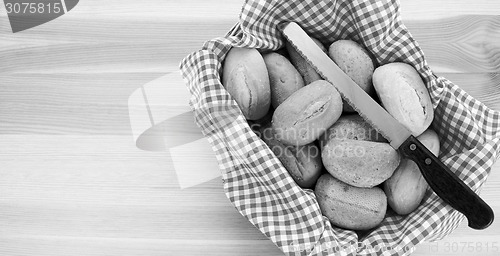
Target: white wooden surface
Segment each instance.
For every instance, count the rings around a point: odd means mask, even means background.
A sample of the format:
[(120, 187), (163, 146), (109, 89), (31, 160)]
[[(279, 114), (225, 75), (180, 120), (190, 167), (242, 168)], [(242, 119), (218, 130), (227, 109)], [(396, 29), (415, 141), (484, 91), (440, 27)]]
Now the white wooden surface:
[[(236, 211), (223, 194), (221, 180), (216, 178), (195, 187), (180, 189), (174, 165), (194, 161), (188, 146), (174, 153), (139, 150), (134, 143), (129, 119), (128, 98), (135, 90), (148, 83), (178, 70), (179, 61), (189, 53), (199, 48), (204, 41), (222, 35), (235, 23), (243, 1), (198, 0), (174, 1), (85, 0), (80, 2), (71, 12), (47, 24), (16, 34), (11, 33), (4, 7), (0, 6), (0, 255), (16, 256), (101, 255), (280, 255), (280, 251)], [(500, 1), (418, 1), (401, 0), (401, 13), (405, 23), (422, 47), (433, 70), (451, 80), (492, 108), (500, 111)], [(476, 231), (467, 228), (466, 222), (450, 236), (439, 242), (420, 245), (414, 255), (500, 255), (500, 220), (486, 230)], [(181, 114), (163, 128), (169, 131), (168, 143), (177, 146), (198, 141), (201, 137), (188, 112), (187, 104), (175, 106)], [(500, 216), (500, 165), (496, 164), (481, 195)], [(213, 152), (198, 150), (199, 167), (213, 160)], [(183, 95), (184, 84), (171, 84), (174, 95)]]

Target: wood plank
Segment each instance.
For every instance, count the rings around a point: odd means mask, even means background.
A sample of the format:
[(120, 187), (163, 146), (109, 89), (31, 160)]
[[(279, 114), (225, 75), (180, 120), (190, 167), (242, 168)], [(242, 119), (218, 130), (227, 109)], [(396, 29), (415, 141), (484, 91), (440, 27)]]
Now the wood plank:
[[(139, 35), (134, 31), (144, 31), (143, 26), (152, 23), (148, 21), (129, 26), (127, 31), (116, 32), (122, 27), (121, 23), (110, 24), (105, 27), (100, 26), (102, 20), (94, 22), (96, 26), (90, 26), (85, 29), (66, 33), (68, 35), (51, 37), (51, 33), (43, 34), (41, 43), (31, 38), (40, 38), (39, 36), (26, 34), (12, 36), (7, 40), (0, 40), (0, 53), (2, 57), (1, 72), (32, 73), (94, 73), (123, 71), (136, 72), (171, 72), (170, 66), (175, 66), (174, 70), (178, 72), (178, 66), (181, 60), (190, 53), (201, 48), (203, 42), (216, 37), (223, 36), (229, 29), (232, 23), (209, 23), (203, 26), (196, 25), (196, 28), (209, 33), (195, 33), (194, 37), (185, 31), (195, 30), (194, 24), (165, 23), (161, 24), (153, 30), (146, 30)], [(28, 45), (18, 44), (16, 42), (29, 42)], [(77, 22), (73, 25), (75, 26), (84, 21)], [(162, 31), (168, 31), (168, 33), (159, 33)]]
[(496, 73), (500, 72), (500, 16), (496, 15), (471, 15), (469, 16), (458, 16), (450, 18), (428, 21), (413, 21), (405, 23), (412, 34), (421, 47), (431, 68), (437, 72), (476, 73), (482, 72), (487, 73)]
[(408, 0), (400, 0), (400, 9), (402, 20), (433, 20), (458, 16), (463, 15), (498, 15), (498, 10), (500, 10), (500, 2), (497, 1), (483, 0), (472, 1), (468, 0), (443, 0), (439, 1), (427, 0), (414, 1)]
[[(123, 239), (131, 238), (144, 239), (183, 239), (188, 240), (208, 237), (212, 240), (267, 240), (254, 227), (237, 212), (223, 193), (221, 179), (216, 179), (189, 189), (180, 189), (177, 182), (174, 168), (167, 152), (149, 152), (138, 150), (128, 136), (62, 136), (48, 135), (40, 136), (0, 135), (3, 145), (0, 150), (0, 161), (2, 165), (0, 172), (0, 212), (1, 240), (19, 237), (93, 237)], [(4, 251), (5, 247), (0, 247), (0, 251)]]
[(18, 237), (5, 239), (4, 242), (0, 241), (0, 245), (4, 250), (5, 253), (14, 253), (9, 255), (63, 256), (67, 256), (69, 251), (74, 256), (95, 256), (110, 255), (133, 256), (142, 256), (146, 253), (150, 256), (180, 255), (207, 256), (205, 255), (224, 256), (244, 255), (251, 256), (260, 256), (264, 255), (273, 256), (282, 256), (283, 254), (278, 248), (266, 240), (259, 239), (249, 240), (226, 240), (198, 239), (194, 240), (178, 239), (153, 239), (125, 238), (75, 237), (53, 236), (20, 236)]
[[(102, 1), (96, 0), (87, 0), (79, 2), (77, 6), (69, 12), (72, 15), (63, 16), (62, 19), (66, 19), (70, 16), (92, 15), (86, 17), (90, 19), (94, 17), (101, 17), (106, 16), (110, 19), (129, 19), (133, 20), (152, 17), (168, 20), (180, 20), (184, 18), (201, 21), (228, 18), (233, 18), (235, 13), (238, 13), (244, 2), (243, 0), (233, 1), (235, 0), (207, 0), (203, 1), (195, 0), (184, 0), (180, 2), (173, 0), (150, 0), (146, 2), (115, 0), (108, 0), (104, 5)], [(7, 13), (4, 6), (0, 5), (0, 17), (5, 17)]]
[[(77, 73), (43, 74), (34, 73), (18, 74), (0, 74), (0, 80), (6, 84), (16, 86), (5, 86), (0, 92), (0, 119), (0, 133), (18, 134), (25, 133), (68, 134), (131, 134), (129, 115), (128, 97), (139, 87), (163, 75), (163, 73), (150, 72), (120, 72), (114, 73), (99, 73), (83, 74)], [(185, 116), (178, 119), (179, 123), (170, 123), (168, 127), (180, 132), (183, 127), (192, 127), (194, 120), (192, 116)], [(171, 91), (173, 97), (179, 97), (175, 95), (186, 95), (187, 89), (185, 85), (176, 83), (164, 85)], [(185, 105), (170, 104), (172, 112), (183, 113), (190, 110), (187, 96), (183, 101)], [(167, 97), (165, 101), (167, 105), (169, 101)]]

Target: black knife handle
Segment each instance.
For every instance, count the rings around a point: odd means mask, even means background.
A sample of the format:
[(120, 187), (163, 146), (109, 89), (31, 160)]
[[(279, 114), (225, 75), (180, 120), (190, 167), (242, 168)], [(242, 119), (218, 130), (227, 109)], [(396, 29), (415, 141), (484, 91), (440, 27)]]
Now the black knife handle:
[(493, 222), (494, 216), (493, 210), (473, 191), (461, 180), (453, 173), (417, 139), (412, 135), (398, 148), (404, 157), (413, 160), (418, 166), (423, 176), (429, 185), (442, 200), (466, 216), (468, 220), (468, 226), (474, 229), (485, 229)]

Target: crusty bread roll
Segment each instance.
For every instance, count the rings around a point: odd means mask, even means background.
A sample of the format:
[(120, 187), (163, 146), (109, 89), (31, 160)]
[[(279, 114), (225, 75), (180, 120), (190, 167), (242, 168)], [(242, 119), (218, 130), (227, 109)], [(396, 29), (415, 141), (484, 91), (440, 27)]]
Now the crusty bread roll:
[(440, 150), (440, 142), (439, 137), (435, 131), (429, 128), (416, 138), (424, 145), (425, 147), (437, 157), (439, 156)]
[(223, 63), (222, 84), (237, 103), (246, 119), (251, 120), (255, 120), (264, 117), (269, 109), (271, 102), (271, 96), (268, 72), (262, 56), (256, 49), (246, 48), (241, 48), (233, 47), (228, 53)]
[(322, 149), (322, 162), (328, 172), (336, 178), (350, 185), (358, 187), (373, 187), (380, 184), (391, 177), (391, 176), (400, 163), (400, 154), (387, 143), (347, 139), (330, 139), (326, 145)]
[(264, 128), (262, 132), (262, 139), (269, 147), (280, 161), (296, 183), (303, 188), (312, 188), (319, 177), (323, 168), (321, 160), (321, 154), (319, 148), (313, 143), (302, 146), (298, 146), (286, 145), (277, 140), (275, 134), (270, 126)]
[(387, 140), (374, 128), (358, 114), (352, 114), (348, 115), (343, 115), (323, 134), (322, 134), (318, 140), (321, 148), (328, 143), (329, 140), (334, 139), (341, 139), (364, 140), (378, 142), (387, 142)]
[(404, 63), (390, 63), (379, 67), (374, 71), (373, 78), (374, 87), (380, 99), (383, 106), (393, 117), (410, 130), (415, 137), (423, 133), (430, 125), (434, 117), (434, 113), (432, 103), (429, 94), (423, 81), (416, 70), (411, 65)]
[(264, 55), (263, 57), (268, 71), (270, 83), (271, 95), (271, 103), (273, 108), (276, 108), (293, 93), (305, 85), (302, 77), (300, 74), (288, 59), (280, 54), (273, 52)]
[[(423, 198), (428, 187), (428, 185), (421, 173), (416, 163), (409, 159), (402, 159), (400, 164), (392, 176), (385, 182), (383, 187), (388, 199), (389, 206), (397, 213), (401, 215), (405, 215), (411, 213), (420, 205)], [(432, 130), (428, 129), (417, 138), (424, 145), (434, 154), (438, 156), (440, 147), (438, 135)]]
[[(287, 41), (286, 44), (286, 48), (289, 54), (291, 61), (303, 78), (305, 85), (307, 85), (315, 81), (323, 79), (307, 61), (307, 60), (303, 58), (297, 50)], [(311, 38), (326, 54), (327, 50), (324, 46), (320, 41), (316, 39), (311, 37)]]
[(274, 112), (272, 120), (272, 126), (276, 133), (278, 140), (288, 145), (300, 146), (308, 144), (313, 142), (333, 124), (340, 117), (342, 110), (342, 101), (339, 93), (334, 86), (324, 80), (318, 80), (300, 89), (287, 98)]
[(339, 181), (329, 174), (322, 174), (318, 180), (314, 190), (322, 213), (325, 216), (329, 219), (331, 223), (339, 227), (355, 230), (365, 230), (373, 228), (380, 224), (385, 216), (387, 208), (387, 199), (382, 189), (377, 187), (371, 188), (358, 188)]
[(367, 122), (360, 116), (356, 114), (350, 115), (343, 115), (318, 139), (322, 154), (322, 160), (324, 165), (328, 172), (338, 179), (353, 186), (362, 187), (373, 187), (385, 181), (391, 176), (398, 165), (400, 160), (399, 154), (388, 144), (386, 139), (379, 133)]
[[(346, 74), (368, 94), (372, 95), (374, 91), (372, 81), (372, 77), (374, 70), (374, 64), (368, 52), (360, 45), (354, 41), (350, 40), (338, 40), (331, 44), (328, 51), (330, 57), (338, 66)], [(354, 112), (354, 110), (349, 104), (344, 104), (344, 112)]]

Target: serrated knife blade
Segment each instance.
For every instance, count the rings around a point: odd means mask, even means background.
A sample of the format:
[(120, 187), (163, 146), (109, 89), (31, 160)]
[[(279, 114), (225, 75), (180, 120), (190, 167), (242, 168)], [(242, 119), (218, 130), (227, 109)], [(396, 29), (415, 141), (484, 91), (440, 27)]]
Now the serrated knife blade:
[(311, 65), (323, 78), (335, 86), (346, 102), (350, 105), (367, 121), (387, 139), (392, 147), (400, 152), (401, 156), (413, 160), (418, 166), (423, 176), (429, 185), (443, 201), (462, 213), (467, 217), (469, 227), (476, 229), (484, 229), (493, 223), (494, 215), (492, 209), (475, 193), (422, 144), (413, 136), (409, 130), (395, 119), (381, 106), (374, 100), (333, 62), (314, 42), (302, 28), (297, 23), (291, 22), (284, 26), (282, 30), (284, 36), (293, 46)]

